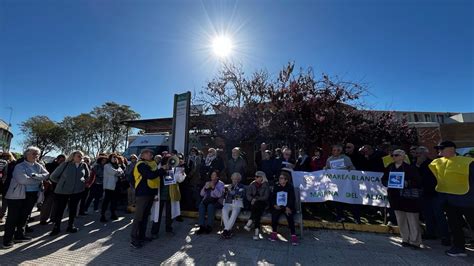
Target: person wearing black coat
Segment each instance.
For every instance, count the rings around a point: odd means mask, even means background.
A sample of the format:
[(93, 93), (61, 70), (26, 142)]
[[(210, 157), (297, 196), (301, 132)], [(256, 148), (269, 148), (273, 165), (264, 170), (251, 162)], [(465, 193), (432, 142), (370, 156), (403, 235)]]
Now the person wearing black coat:
[(292, 245), (298, 245), (298, 240), (295, 231), (294, 215), (296, 212), (296, 207), (295, 202), (296, 202), (294, 189), (290, 182), (290, 175), (286, 172), (281, 172), (278, 180), (278, 184), (275, 186), (271, 195), (272, 230), (269, 240), (273, 242), (277, 240), (277, 228), (280, 216), (283, 214), (286, 216), (291, 234), (291, 241)]
[[(382, 184), (388, 187), (389, 179), (392, 173), (403, 173), (404, 179), (403, 188), (400, 189), (392, 188), (387, 189), (389, 203), (391, 207), (395, 212), (396, 217), (402, 239), (402, 246), (419, 249), (421, 244), (421, 230), (419, 222), (420, 202), (419, 194), (415, 195), (415, 191), (421, 188), (421, 179), (417, 169), (411, 165), (404, 162), (405, 152), (402, 150), (396, 149), (391, 155), (394, 161), (386, 169), (382, 178)], [(412, 192), (409, 197), (408, 192)]]
[(413, 164), (419, 171), (421, 178), (421, 185), (423, 189), (422, 204), (422, 212), (425, 220), (426, 228), (424, 239), (436, 239), (438, 235), (441, 239), (442, 244), (449, 246), (451, 242), (450, 239), (449, 230), (446, 218), (443, 208), (443, 201), (439, 194), (435, 189), (437, 182), (436, 178), (429, 168), (429, 164), (433, 161), (427, 157), (429, 150), (423, 146), (416, 147), (416, 156)]
[(296, 164), (294, 170), (296, 171), (300, 171), (311, 172), (311, 157), (309, 157), (305, 149), (301, 148), (300, 150), (299, 148), (299, 156), (296, 162)]
[(203, 162), (201, 164), (201, 187), (208, 181), (210, 180), (210, 176), (213, 171), (217, 170), (217, 171), (221, 172), (223, 171), (225, 167), (224, 162), (221, 157), (220, 158), (217, 154), (217, 150), (213, 148), (209, 148), (207, 156), (203, 158)]

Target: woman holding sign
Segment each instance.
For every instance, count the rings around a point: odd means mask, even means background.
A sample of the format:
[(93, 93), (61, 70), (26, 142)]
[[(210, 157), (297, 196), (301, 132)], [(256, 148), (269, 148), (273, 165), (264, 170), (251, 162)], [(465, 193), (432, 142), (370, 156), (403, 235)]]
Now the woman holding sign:
[(407, 247), (411, 247), (415, 249), (419, 249), (421, 244), (421, 229), (419, 223), (420, 202), (421, 192), (421, 182), (419, 174), (416, 168), (404, 162), (405, 154), (403, 150), (397, 149), (392, 152), (393, 163), (389, 164), (385, 171), (382, 181), (383, 184), (388, 187), (388, 197), (391, 208), (395, 210), (396, 217), (402, 239), (402, 246)]
[(281, 172), (279, 178), (278, 185), (275, 187), (271, 197), (272, 227), (272, 232), (269, 240), (273, 242), (277, 240), (277, 229), (279, 218), (283, 213), (286, 216), (290, 230), (291, 234), (291, 245), (298, 245), (298, 240), (295, 231), (294, 214), (296, 210), (295, 205), (295, 195), (293, 186), (289, 183), (290, 175), (286, 172)]

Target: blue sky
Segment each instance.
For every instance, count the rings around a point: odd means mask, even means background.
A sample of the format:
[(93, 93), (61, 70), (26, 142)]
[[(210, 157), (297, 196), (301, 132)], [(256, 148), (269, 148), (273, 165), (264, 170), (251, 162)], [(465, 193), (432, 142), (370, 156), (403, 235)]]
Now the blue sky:
[(212, 37), (225, 32), (233, 39), (235, 48), (231, 60), (241, 63), (248, 74), (262, 68), (274, 74), (289, 61), (295, 61), (299, 67), (313, 67), (316, 73), (324, 72), (347, 80), (366, 83), (371, 93), (364, 101), (373, 109), (474, 112), (474, 38), (473, 1), (447, 0), (401, 0), (247, 1), (169, 1), (133, 0), (45, 1), (0, 0), (0, 119), (9, 120), (9, 106), (13, 108), (14, 149), (22, 139), (17, 125), (33, 115), (46, 115), (59, 122), (65, 115), (77, 115), (110, 100), (129, 105), (144, 118), (164, 117), (172, 114), (173, 94), (189, 90), (198, 92), (217, 72), (219, 61), (209, 48)]

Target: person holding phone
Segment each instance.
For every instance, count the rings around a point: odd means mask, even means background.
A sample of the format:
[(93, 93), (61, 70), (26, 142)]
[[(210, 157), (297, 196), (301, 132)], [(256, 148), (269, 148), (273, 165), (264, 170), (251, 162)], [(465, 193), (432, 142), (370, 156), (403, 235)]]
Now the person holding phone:
[[(205, 233), (208, 234), (212, 231), (212, 227), (214, 222), (216, 209), (222, 205), (220, 201), (223, 195), (224, 191), (224, 183), (219, 180), (219, 170), (214, 170), (211, 174), (211, 181), (207, 181), (202, 189), (200, 194), (203, 198), (199, 206), (199, 229), (196, 234), (201, 234)], [(206, 220), (206, 211), (207, 213), (207, 223)]]

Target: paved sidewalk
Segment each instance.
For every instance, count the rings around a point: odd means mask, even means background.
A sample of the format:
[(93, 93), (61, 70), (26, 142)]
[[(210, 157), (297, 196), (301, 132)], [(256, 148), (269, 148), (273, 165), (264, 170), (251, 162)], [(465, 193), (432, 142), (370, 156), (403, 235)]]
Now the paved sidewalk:
[[(418, 251), (400, 247), (400, 237), (387, 235), (344, 231), (306, 230), (300, 245), (295, 247), (283, 241), (273, 243), (265, 239), (258, 241), (253, 241), (250, 234), (240, 229), (232, 240), (223, 240), (214, 232), (209, 235), (195, 235), (194, 220), (187, 219), (183, 222), (175, 222), (173, 226), (175, 230), (175, 236), (161, 234), (159, 239), (147, 244), (142, 249), (136, 250), (129, 246), (129, 239), (131, 216), (127, 215), (116, 222), (104, 224), (98, 223), (98, 213), (76, 219), (80, 231), (75, 234), (65, 234), (64, 230), (57, 238), (47, 236), (52, 225), (42, 226), (36, 222), (32, 223), (34, 232), (29, 234), (35, 238), (30, 242), (16, 245), (12, 250), (0, 250), (0, 265), (33, 264), (94, 264), (99, 265), (110, 264), (139, 265), (150, 264), (181, 265), (257, 265), (274, 264), (278, 265), (359, 264), (383, 265), (387, 264), (408, 265), (474, 265), (474, 252), (469, 250), (467, 258), (451, 258), (443, 254), (446, 248), (435, 241), (427, 241), (425, 249)], [(3, 223), (0, 228), (3, 236)], [(67, 226), (63, 222), (63, 230)]]

